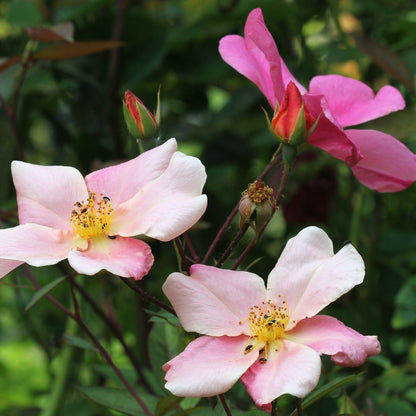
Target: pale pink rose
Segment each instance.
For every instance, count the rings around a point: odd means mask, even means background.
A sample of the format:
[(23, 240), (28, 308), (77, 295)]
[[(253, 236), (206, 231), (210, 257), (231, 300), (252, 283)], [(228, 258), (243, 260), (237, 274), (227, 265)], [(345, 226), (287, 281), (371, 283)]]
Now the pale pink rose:
[(233, 35), (226, 36), (220, 40), (219, 50), (222, 57), (226, 62), (257, 85), (268, 101), (273, 110), (281, 104), (288, 84), (292, 82), (296, 85), (303, 97), (305, 103), (315, 119), (320, 116), (318, 124), (308, 141), (312, 145), (320, 148), (349, 165), (357, 179), (369, 188), (382, 192), (393, 192), (402, 190), (410, 186), (416, 179), (416, 156), (400, 142), (390, 135), (374, 130), (344, 130), (345, 127), (354, 126), (404, 108), (405, 104), (403, 97), (397, 89), (391, 86), (385, 86), (376, 94), (365, 84), (357, 80), (338, 75), (315, 76), (309, 84), (309, 92), (294, 78), (281, 58), (277, 47), (265, 24), (261, 9), (257, 8), (250, 12), (245, 25), (244, 37)]
[(146, 152), (127, 162), (90, 173), (84, 178), (76, 168), (61, 166), (42, 166), (16, 161), (12, 162), (12, 173), (17, 195), (20, 226), (0, 230), (0, 278), (23, 262), (36, 266), (52, 265), (67, 258), (70, 264), (78, 273), (92, 275), (104, 269), (114, 274), (139, 280), (147, 274), (153, 263), (153, 256), (150, 248), (145, 242), (131, 237), (138, 235), (144, 235), (163, 241), (167, 241), (177, 237), (198, 221), (206, 209), (207, 199), (201, 192), (206, 179), (205, 169), (198, 159), (178, 152), (175, 139), (171, 139), (162, 145)]
[(324, 231), (315, 227), (308, 227), (289, 241), (275, 267), (270, 273), (266, 289), (263, 279), (253, 273), (241, 271), (229, 271), (203, 265), (192, 265), (190, 277), (176, 272), (169, 276), (163, 287), (164, 292), (171, 302), (185, 330), (203, 335), (190, 343), (183, 352), (164, 365), (166, 388), (176, 396), (201, 397), (217, 395), (229, 390), (240, 377), (248, 392), (259, 407), (265, 407), (278, 397), (286, 393), (302, 398), (317, 385), (321, 370), (320, 354), (330, 354), (334, 363), (344, 366), (361, 366), (367, 357), (380, 353), (380, 345), (376, 336), (363, 336), (334, 318), (326, 315), (315, 315), (329, 304), (363, 281), (365, 271), (362, 258), (351, 244), (346, 245), (334, 255), (332, 243)]

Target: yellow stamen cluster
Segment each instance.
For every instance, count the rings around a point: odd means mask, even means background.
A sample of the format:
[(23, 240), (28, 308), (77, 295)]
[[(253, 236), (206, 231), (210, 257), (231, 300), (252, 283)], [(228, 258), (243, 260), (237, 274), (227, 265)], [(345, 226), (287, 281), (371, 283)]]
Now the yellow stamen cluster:
[(100, 235), (107, 234), (107, 232), (112, 223), (114, 211), (109, 198), (100, 194), (100, 198), (98, 198), (95, 192), (88, 191), (89, 195), (88, 199), (85, 201), (75, 203), (71, 215), (71, 225), (76, 234), (83, 239), (87, 240)]
[(251, 202), (257, 205), (260, 205), (266, 202), (271, 202), (273, 199), (273, 189), (266, 185), (260, 180), (256, 180), (256, 181), (250, 184), (247, 189), (242, 194), (242, 196), (248, 195), (247, 196)]
[(290, 318), (288, 308), (285, 300), (279, 295), (281, 302), (278, 307), (275, 302), (269, 299), (267, 302), (262, 302), (261, 306), (255, 305), (249, 309), (249, 314), (247, 318), (251, 334), (247, 346), (245, 347), (244, 354), (247, 354), (252, 351), (259, 349), (261, 354), (259, 361), (263, 364), (267, 362), (267, 354), (269, 348), (274, 348), (276, 352), (278, 349), (279, 340), (283, 335)]

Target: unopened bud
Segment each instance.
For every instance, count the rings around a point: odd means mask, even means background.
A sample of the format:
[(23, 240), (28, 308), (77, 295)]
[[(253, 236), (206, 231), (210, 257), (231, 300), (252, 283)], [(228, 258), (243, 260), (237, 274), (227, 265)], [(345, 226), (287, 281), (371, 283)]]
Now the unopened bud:
[(315, 119), (307, 107), (296, 85), (291, 81), (287, 86), (281, 105), (276, 110), (271, 122), (268, 118), (269, 129), (275, 138), (276, 137), (282, 143), (295, 146), (304, 142), (306, 142), (315, 127)]
[(158, 96), (158, 103), (155, 117), (145, 106), (141, 100), (128, 90), (126, 90), (123, 102), (123, 111), (124, 117), (128, 130), (135, 138), (142, 139), (153, 137), (157, 131), (160, 123), (159, 98), (159, 93)]

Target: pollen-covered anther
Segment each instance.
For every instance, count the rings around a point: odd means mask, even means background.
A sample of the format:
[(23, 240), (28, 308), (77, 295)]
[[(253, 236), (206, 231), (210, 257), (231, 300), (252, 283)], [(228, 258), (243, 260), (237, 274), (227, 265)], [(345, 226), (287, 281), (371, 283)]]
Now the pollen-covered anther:
[(108, 230), (111, 225), (113, 218), (114, 210), (108, 197), (101, 194), (99, 198), (95, 192), (88, 191), (89, 195), (88, 199), (85, 201), (75, 203), (71, 215), (71, 224), (73, 229), (78, 236), (85, 240), (101, 235), (106, 235)]
[(248, 195), (247, 196), (251, 202), (257, 205), (260, 205), (264, 203), (273, 201), (273, 189), (266, 185), (260, 180), (256, 180), (256, 181), (250, 184), (247, 189), (242, 194), (242, 196)]
[(262, 302), (260, 306), (256, 305), (250, 308), (247, 319), (250, 330), (250, 338), (244, 352), (245, 355), (254, 350), (259, 350), (261, 355), (259, 362), (263, 364), (267, 363), (267, 355), (269, 347), (277, 351), (279, 343), (279, 339), (283, 336), (286, 327), (289, 322), (289, 312), (286, 301), (279, 295), (280, 303), (277, 305), (274, 301), (270, 299), (266, 302)]

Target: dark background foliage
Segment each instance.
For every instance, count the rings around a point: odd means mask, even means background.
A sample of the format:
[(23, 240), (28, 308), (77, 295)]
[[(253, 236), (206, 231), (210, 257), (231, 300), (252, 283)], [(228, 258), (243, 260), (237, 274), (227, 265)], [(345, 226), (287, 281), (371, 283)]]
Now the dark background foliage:
[[(416, 9), (412, 0), (292, 0), (130, 0), (0, 0), (0, 93), (4, 105), (17, 111), (11, 118), (4, 106), (0, 114), (0, 209), (2, 228), (17, 224), (15, 194), (10, 173), (10, 161), (24, 157), (30, 163), (72, 165), (85, 174), (102, 166), (138, 155), (137, 142), (127, 133), (122, 114), (122, 97), (127, 88), (136, 94), (151, 110), (156, 104), (157, 89), (161, 86), (162, 120), (159, 138), (144, 143), (146, 149), (175, 136), (182, 151), (199, 157), (206, 167), (208, 178), (205, 189), (209, 202), (206, 214), (190, 234), (198, 254), (202, 257), (216, 233), (246, 187), (261, 172), (278, 145), (269, 134), (261, 106), (268, 105), (256, 87), (222, 61), (218, 53), (218, 42), (225, 34), (242, 33), (248, 12), (261, 6), (267, 24), (291, 73), (305, 86), (315, 74), (337, 73), (363, 80), (376, 90), (387, 83), (395, 86), (404, 94), (407, 109), (365, 125), (390, 133), (416, 152), (416, 125), (414, 75), (416, 71)], [(379, 335), (383, 352), (363, 366), (365, 373), (309, 408), (306, 415), (336, 414), (409, 416), (416, 414), (416, 281), (415, 186), (396, 194), (378, 194), (357, 183), (347, 166), (318, 150), (310, 147), (298, 158), (278, 213), (242, 267), (258, 260), (250, 269), (266, 278), (287, 240), (306, 225), (319, 225), (328, 232), (337, 251), (348, 238), (366, 259), (366, 281), (327, 310), (361, 333)], [(87, 397), (106, 403), (85, 387), (118, 387), (118, 381), (96, 353), (80, 344), (85, 335), (45, 298), (24, 312), (34, 293), (22, 267), (0, 281), (0, 415), (98, 415), (121, 414), (93, 403)], [(102, 275), (77, 280), (122, 330), (152, 387), (150, 406), (166, 402), (161, 365), (182, 349), (193, 336), (159, 318), (144, 311), (143, 307), (158, 313), (156, 306), (145, 303), (114, 276)], [(35, 53), (51, 45), (43, 42), (33, 43), (24, 30), (29, 27), (47, 27), (68, 20), (74, 24), (74, 41), (122, 41), (122, 46), (73, 58), (38, 60), (32, 63), (5, 65), (8, 58), (24, 54), (28, 47)], [(141, 286), (162, 300), (161, 283), (178, 267), (172, 244), (149, 241), (157, 261)], [(136, 377), (121, 348), (87, 303), (81, 305), (86, 320), (133, 383)], [(196, 413), (223, 413), (215, 400), (185, 399), (158, 414), (162, 415), (200, 406)], [(255, 409), (239, 382), (226, 397), (236, 414)], [(339, 376), (357, 374), (362, 370), (338, 368), (325, 358), (321, 385)], [(63, 274), (60, 266), (31, 270), (44, 286)], [(64, 281), (52, 294), (71, 307), (69, 285)], [(236, 220), (219, 247), (218, 256), (238, 229)], [(283, 409), (292, 410), (295, 403), (284, 396), (280, 401)], [(237, 249), (236, 257), (253, 235), (249, 234)], [(269, 179), (278, 182), (278, 173)]]

